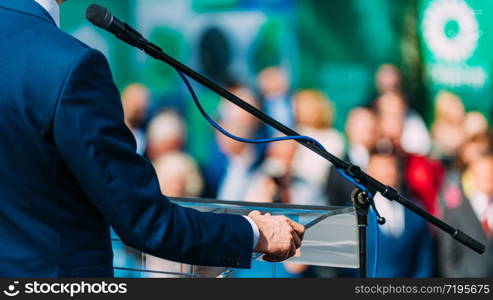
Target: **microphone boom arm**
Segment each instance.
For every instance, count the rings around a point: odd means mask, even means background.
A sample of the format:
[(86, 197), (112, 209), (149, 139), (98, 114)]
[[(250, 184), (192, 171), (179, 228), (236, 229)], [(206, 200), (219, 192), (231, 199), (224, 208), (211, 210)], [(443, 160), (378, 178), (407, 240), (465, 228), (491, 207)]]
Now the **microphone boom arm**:
[[(118, 30), (109, 30), (108, 27), (112, 25), (107, 23), (106, 27), (101, 26), (89, 17), (89, 12), (87, 15), (89, 20), (97, 26), (107, 30), (123, 41), (131, 45), (140, 49), (150, 56), (169, 65), (178, 71), (186, 75), (216, 93), (222, 97), (248, 112), (266, 124), (276, 129), (287, 136), (300, 136), (300, 134), (276, 120), (272, 118), (248, 103), (202, 75), (168, 55), (159, 47), (142, 37), (142, 35), (127, 24), (119, 20), (111, 15), (111, 22), (118, 22)], [(367, 188), (370, 193), (374, 196), (378, 191), (386, 198), (390, 200), (396, 201), (413, 212), (447, 233), (457, 241), (478, 253), (483, 254), (486, 250), (485, 245), (459, 230), (430, 214), (423, 209), (401, 195), (396, 190), (389, 186), (383, 184), (363, 171), (357, 166), (340, 159), (329, 152), (322, 149), (312, 142), (298, 139), (296, 141), (325, 159), (352, 178), (359, 184)], [(88, 9), (88, 13), (91, 8), (98, 5), (93, 4)]]

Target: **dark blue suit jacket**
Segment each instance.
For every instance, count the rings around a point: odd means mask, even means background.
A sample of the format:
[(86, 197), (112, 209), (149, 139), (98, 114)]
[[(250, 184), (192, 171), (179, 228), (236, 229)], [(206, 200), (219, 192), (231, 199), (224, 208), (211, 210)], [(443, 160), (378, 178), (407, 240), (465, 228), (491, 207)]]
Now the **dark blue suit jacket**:
[(161, 194), (154, 170), (148, 161), (136, 154), (135, 140), (124, 124), (119, 94), (113, 82), (107, 62), (102, 54), (86, 46), (57, 28), (47, 12), (32, 0), (0, 0), (0, 276), (31, 277), (112, 276), (112, 252), (110, 238), (110, 224), (128, 245), (166, 259), (201, 265), (250, 267), (253, 233), (247, 220), (240, 216), (202, 213), (173, 204)]

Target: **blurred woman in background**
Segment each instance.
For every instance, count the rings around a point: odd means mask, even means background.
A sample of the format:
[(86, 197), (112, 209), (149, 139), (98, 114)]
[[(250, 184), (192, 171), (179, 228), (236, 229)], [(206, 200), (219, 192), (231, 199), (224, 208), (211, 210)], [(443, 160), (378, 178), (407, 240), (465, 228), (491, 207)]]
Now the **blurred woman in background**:
[[(296, 127), (299, 133), (313, 138), (319, 142), (330, 152), (338, 157), (342, 157), (344, 153), (344, 142), (342, 134), (332, 127), (334, 116), (333, 106), (330, 101), (322, 92), (315, 90), (304, 90), (295, 94), (294, 99), (294, 108), (296, 120)], [(323, 189), (327, 181), (330, 164), (325, 159), (318, 156), (308, 149), (298, 145), (293, 161), (293, 175), (306, 181)]]

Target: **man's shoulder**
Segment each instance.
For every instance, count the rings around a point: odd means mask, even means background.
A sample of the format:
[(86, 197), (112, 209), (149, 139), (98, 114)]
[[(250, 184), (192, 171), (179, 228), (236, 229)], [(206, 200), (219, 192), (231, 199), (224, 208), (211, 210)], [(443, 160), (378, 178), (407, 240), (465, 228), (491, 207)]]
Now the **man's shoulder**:
[[(0, 9), (0, 32), (4, 38), (0, 41), (0, 45), (18, 48), (17, 55), (24, 56), (26, 60), (31, 57), (45, 62), (46, 59), (62, 62), (65, 60), (72, 60), (86, 52), (89, 47), (69, 34), (61, 30), (53, 23), (48, 21), (42, 17), (18, 10), (10, 10), (7, 5), (7, 9)], [(35, 55), (26, 55), (26, 51), (21, 50), (28, 49), (31, 54), (35, 52)], [(15, 35), (10, 35), (9, 32), (17, 31), (20, 33)]]
[(47, 54), (47, 58), (52, 58), (70, 63), (80, 58), (84, 53), (89, 52), (87, 51), (92, 49), (87, 45), (77, 39), (69, 34), (55, 27), (49, 28), (39, 28), (40, 31), (44, 31), (43, 37), (44, 36), (42, 45), (37, 46), (44, 48), (42, 52)]
[[(35, 94), (49, 94), (54, 100), (69, 76), (78, 65), (85, 64), (86, 68), (80, 72), (87, 72), (91, 70), (87, 65), (91, 65), (96, 69), (101, 70), (105, 61), (104, 56), (67, 33), (61, 30), (53, 23), (48, 20), (39, 17), (17, 12), (11, 12), (0, 8), (0, 48), (3, 52), (0, 58), (2, 65), (2, 71), (6, 74), (10, 73), (14, 75), (10, 85), (21, 87), (23, 82), (32, 82), (29, 86)], [(17, 28), (17, 34), (10, 33)], [(17, 27), (13, 26), (13, 22), (17, 22)]]
[(43, 37), (36, 41), (30, 46), (30, 50), (37, 54), (26, 59), (36, 65), (32, 67), (32, 71), (40, 74), (46, 68), (43, 66), (50, 66), (50, 77), (63, 79), (72, 72), (74, 68), (82, 63), (91, 64), (96, 68), (100, 68), (105, 59), (99, 51), (92, 48), (80, 41), (76, 38), (54, 26), (40, 26), (31, 33)]

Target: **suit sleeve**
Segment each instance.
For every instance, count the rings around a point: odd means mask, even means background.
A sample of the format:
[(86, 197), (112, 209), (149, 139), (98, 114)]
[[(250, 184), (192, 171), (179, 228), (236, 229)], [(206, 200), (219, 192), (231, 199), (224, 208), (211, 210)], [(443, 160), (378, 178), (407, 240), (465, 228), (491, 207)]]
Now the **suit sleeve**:
[(250, 267), (252, 253), (253, 233), (251, 226), (247, 220), (241, 216), (207, 213), (203, 213), (171, 203), (166, 197), (161, 194), (155, 172), (149, 161), (137, 154), (133, 136), (124, 123), (119, 93), (114, 83), (106, 60), (102, 54), (89, 48), (74, 64), (67, 76), (59, 97), (53, 120), (53, 134), (56, 145), (64, 161), (77, 179), (87, 196), (109, 222), (125, 243), (150, 254), (170, 260), (199, 265), (222, 266), (246, 268)]

